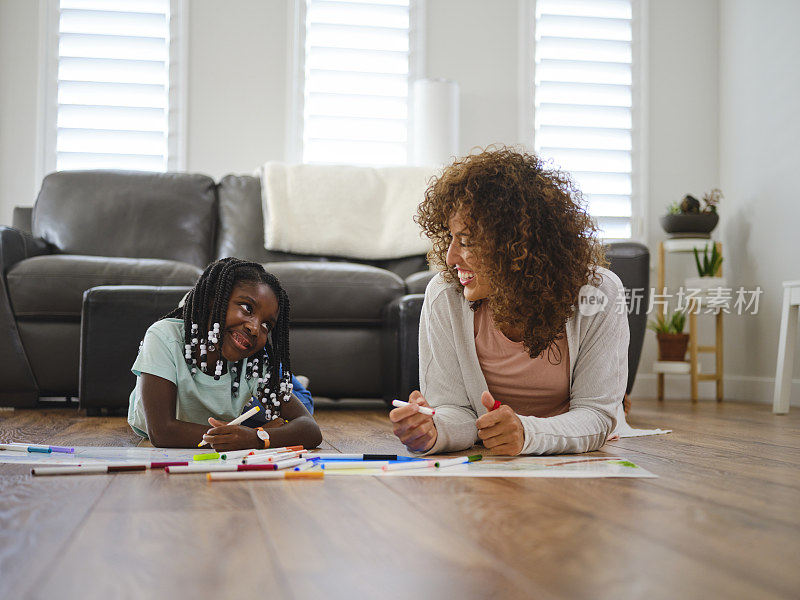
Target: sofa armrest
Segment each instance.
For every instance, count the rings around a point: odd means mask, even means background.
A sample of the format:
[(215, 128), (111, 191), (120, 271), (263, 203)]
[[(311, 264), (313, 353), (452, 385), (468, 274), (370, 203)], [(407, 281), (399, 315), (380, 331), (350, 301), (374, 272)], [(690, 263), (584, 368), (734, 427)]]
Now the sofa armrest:
[(128, 399), (136, 380), (130, 369), (138, 353), (139, 344), (149, 326), (172, 310), (191, 288), (180, 286), (97, 286), (86, 291), (83, 298), (80, 350), (81, 354), (79, 388), (80, 407), (87, 410), (89, 414), (96, 414), (100, 408), (123, 409), (128, 408)]
[(626, 291), (630, 337), (628, 356), (628, 378), (626, 390), (629, 395), (633, 387), (642, 351), (647, 322), (647, 311), (649, 304), (649, 265), (650, 255), (647, 247), (637, 242), (618, 242), (609, 244), (606, 248), (606, 255), (610, 264), (610, 268), (620, 279)]
[(5, 274), (11, 267), (25, 259), (30, 257), (49, 253), (49, 247), (43, 240), (39, 240), (28, 234), (12, 227), (0, 226), (0, 329), (4, 334), (0, 340), (0, 356), (4, 357), (0, 369), (0, 406), (33, 407), (38, 400), (38, 387), (20, 337), (7, 286)]
[(51, 253), (51, 247), (43, 240), (35, 237), (28, 233), (12, 227), (0, 226), (0, 265), (3, 275), (14, 265), (27, 258)]
[(418, 346), (419, 325), (424, 296), (423, 294), (409, 294), (396, 299), (386, 307), (386, 314), (383, 350), (384, 354), (382, 362), (386, 369), (384, 375), (387, 386), (384, 393), (384, 399), (388, 402), (395, 398), (406, 400), (412, 391), (419, 389), (419, 369)]
[(406, 288), (408, 294), (424, 294), (430, 280), (438, 274), (438, 271), (427, 270), (414, 273), (410, 275), (405, 279)]

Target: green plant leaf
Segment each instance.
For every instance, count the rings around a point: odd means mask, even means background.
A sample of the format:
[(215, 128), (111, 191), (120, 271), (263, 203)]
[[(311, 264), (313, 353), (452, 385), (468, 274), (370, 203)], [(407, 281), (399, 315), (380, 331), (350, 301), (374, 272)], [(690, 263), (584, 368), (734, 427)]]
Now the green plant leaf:
[(711, 276), (717, 276), (721, 268), (722, 263), (723, 259), (721, 256), (717, 256), (717, 260), (713, 263), (712, 268)]
[(686, 314), (682, 311), (677, 311), (673, 314), (672, 323), (672, 333), (678, 334), (682, 333), (685, 325), (686, 318)]
[(699, 257), (698, 251), (696, 247), (693, 250), (696, 263), (697, 270), (698, 272), (698, 276), (701, 277), (703, 276), (703, 272)]

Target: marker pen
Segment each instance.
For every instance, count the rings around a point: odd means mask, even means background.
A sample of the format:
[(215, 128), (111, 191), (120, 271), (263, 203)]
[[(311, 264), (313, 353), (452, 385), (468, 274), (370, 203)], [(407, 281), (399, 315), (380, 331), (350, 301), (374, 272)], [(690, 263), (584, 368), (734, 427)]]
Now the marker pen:
[[(435, 415), (435, 410), (427, 407), (417, 405), (417, 412), (423, 414), (431, 416)], [(411, 403), (403, 401), (396, 399), (392, 401), (392, 405), (396, 407), (402, 407), (407, 406)]]
[(435, 464), (436, 468), (440, 468), (473, 462), (479, 461), (482, 459), (482, 455), (475, 455), (471, 456), (466, 456), (449, 459), (438, 460)]

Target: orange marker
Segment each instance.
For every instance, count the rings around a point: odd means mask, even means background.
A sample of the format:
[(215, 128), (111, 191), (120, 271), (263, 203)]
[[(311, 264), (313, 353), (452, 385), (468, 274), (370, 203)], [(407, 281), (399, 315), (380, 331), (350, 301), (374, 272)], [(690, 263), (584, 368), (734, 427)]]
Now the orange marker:
[(243, 480), (266, 479), (324, 479), (324, 471), (284, 471), (280, 472), (268, 471), (238, 471), (234, 472), (210, 472), (206, 474), (209, 481), (228, 480)]

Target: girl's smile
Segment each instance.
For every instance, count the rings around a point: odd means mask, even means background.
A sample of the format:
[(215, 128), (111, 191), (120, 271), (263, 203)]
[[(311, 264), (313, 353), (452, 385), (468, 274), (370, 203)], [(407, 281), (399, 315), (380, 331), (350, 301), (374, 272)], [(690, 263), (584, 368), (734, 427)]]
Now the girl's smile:
[(233, 330), (229, 330), (230, 338), (233, 344), (234, 344), (241, 350), (245, 352), (249, 350), (253, 345), (252, 335), (251, 337), (239, 331)]

